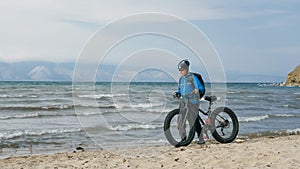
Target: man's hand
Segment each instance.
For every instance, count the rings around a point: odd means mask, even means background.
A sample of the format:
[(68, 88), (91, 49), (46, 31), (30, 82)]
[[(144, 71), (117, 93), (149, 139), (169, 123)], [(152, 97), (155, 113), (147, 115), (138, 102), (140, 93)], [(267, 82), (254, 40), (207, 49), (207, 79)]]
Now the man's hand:
[(198, 89), (194, 89), (194, 93), (197, 94), (199, 93), (199, 90)]
[(181, 96), (182, 95), (177, 92), (175, 92), (175, 95), (174, 93), (173, 98), (180, 98)]

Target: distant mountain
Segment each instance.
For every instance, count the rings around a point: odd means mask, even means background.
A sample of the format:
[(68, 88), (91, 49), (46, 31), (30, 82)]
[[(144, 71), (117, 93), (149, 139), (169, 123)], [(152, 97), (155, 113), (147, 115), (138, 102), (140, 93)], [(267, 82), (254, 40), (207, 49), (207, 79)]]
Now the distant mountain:
[[(72, 81), (75, 63), (64, 63), (42, 62), (26, 62), (8, 63), (0, 62), (0, 81)], [(134, 77), (128, 77), (130, 73), (130, 68), (120, 73), (117, 76), (113, 76), (118, 66), (110, 65), (101, 65), (97, 71), (96, 77), (96, 81), (112, 81), (113, 77), (114, 77), (116, 81), (125, 81), (154, 82), (173, 82), (179, 79), (174, 79), (170, 76), (160, 71), (154, 69), (140, 72)], [(226, 81), (229, 82), (283, 82), (286, 78), (282, 76), (266, 75), (244, 74), (240, 72), (230, 72), (226, 74)], [(83, 70), (88, 72), (92, 75), (94, 72), (93, 70), (89, 70), (90, 66), (87, 65)], [(81, 77), (76, 77), (79, 79), (86, 79), (86, 72), (81, 75), (79, 72), (78, 76), (83, 76)], [(209, 77), (205, 74), (203, 74), (204, 81), (209, 81)], [(175, 75), (178, 70), (174, 70)], [(131, 74), (135, 74), (137, 72), (131, 72)]]
[[(41, 62), (26, 62), (10, 63), (6, 63), (0, 62), (0, 81), (72, 81), (75, 63), (63, 63)], [(117, 67), (110, 65), (101, 65), (98, 70), (96, 74), (96, 81), (112, 81), (112, 79), (116, 81), (126, 81), (130, 80), (134, 81), (145, 82), (153, 81), (158, 82), (164, 82), (173, 81), (171, 77), (168, 76), (161, 72), (154, 70), (150, 70), (145, 72), (141, 72), (138, 76), (133, 78), (129, 77), (128, 72), (123, 72), (125, 73), (118, 74), (117, 78), (113, 79), (113, 76)], [(87, 73), (93, 76), (94, 70), (89, 70), (90, 67), (87, 65), (84, 71), (88, 71), (82, 74), (78, 73), (78, 76), (83, 76), (75, 79), (81, 79), (85, 80), (90, 78), (85, 77)]]
[(72, 80), (72, 76), (74, 67), (74, 64), (68, 63), (59, 64), (50, 62), (27, 62), (9, 63), (5, 63), (1, 62), (0, 65), (0, 80), (3, 81), (27, 81), (31, 80), (40, 81), (68, 81)]
[(31, 79), (34, 80), (51, 80), (52, 71), (51, 73), (50, 71), (47, 67), (43, 66), (38, 66), (34, 68), (28, 73), (28, 74)]

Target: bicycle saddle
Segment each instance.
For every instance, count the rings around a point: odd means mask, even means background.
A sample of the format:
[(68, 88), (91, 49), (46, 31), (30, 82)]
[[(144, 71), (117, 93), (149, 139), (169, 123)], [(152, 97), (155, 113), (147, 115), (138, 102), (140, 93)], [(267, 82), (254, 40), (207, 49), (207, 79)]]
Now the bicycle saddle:
[(205, 98), (204, 99), (210, 102), (213, 102), (217, 100), (217, 97), (215, 96), (205, 96)]

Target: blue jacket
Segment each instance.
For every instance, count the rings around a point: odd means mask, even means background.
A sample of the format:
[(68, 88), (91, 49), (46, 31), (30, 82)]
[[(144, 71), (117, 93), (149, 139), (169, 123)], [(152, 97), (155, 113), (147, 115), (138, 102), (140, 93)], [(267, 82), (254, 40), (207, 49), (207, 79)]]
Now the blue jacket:
[(198, 78), (191, 73), (189, 73), (185, 76), (182, 76), (179, 81), (178, 92), (181, 95), (184, 102), (188, 101), (193, 104), (199, 104), (200, 102), (200, 98), (198, 93), (194, 93), (194, 89), (199, 89), (200, 91), (198, 92), (202, 92), (204, 91), (204, 87), (203, 86), (198, 79)]

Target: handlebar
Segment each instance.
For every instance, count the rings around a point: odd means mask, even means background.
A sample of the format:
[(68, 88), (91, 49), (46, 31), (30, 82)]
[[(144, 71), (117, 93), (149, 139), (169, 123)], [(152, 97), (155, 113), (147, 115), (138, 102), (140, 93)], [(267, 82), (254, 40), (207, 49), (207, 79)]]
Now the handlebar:
[(174, 93), (173, 98), (175, 98), (179, 99), (181, 96), (182, 95), (177, 92), (175, 92), (175, 95)]

